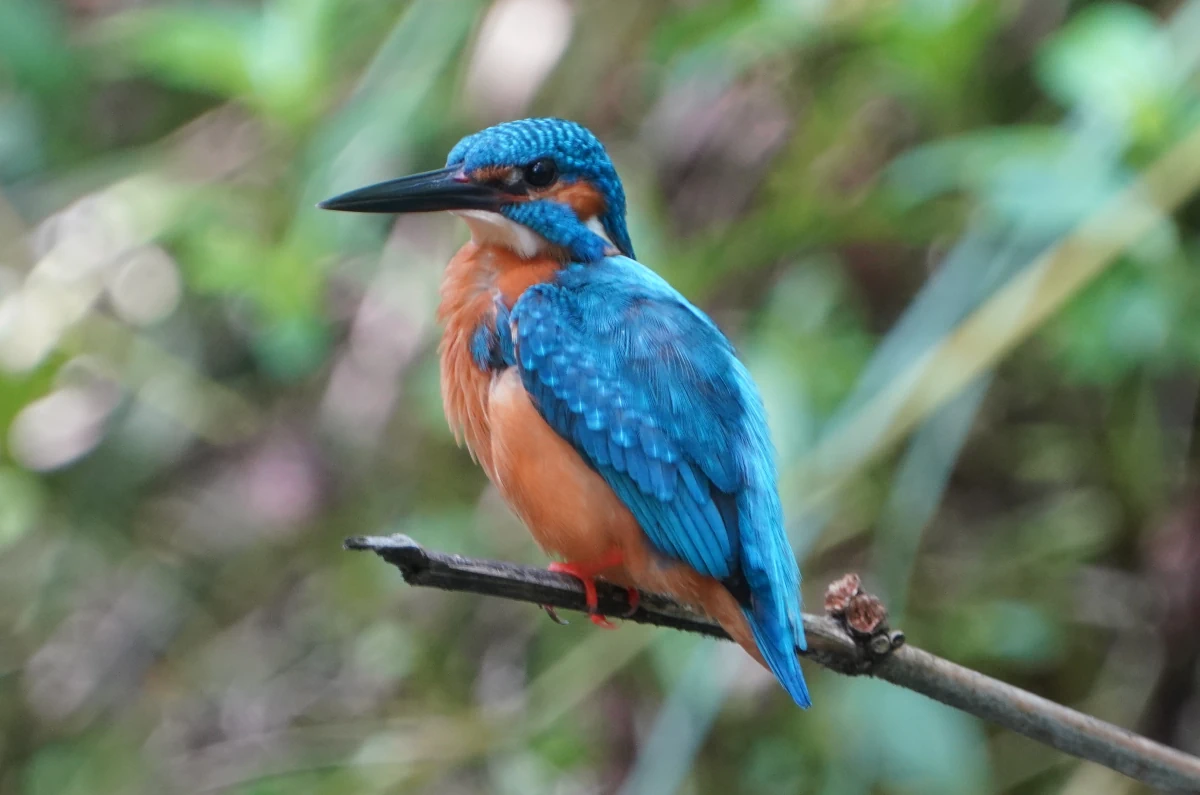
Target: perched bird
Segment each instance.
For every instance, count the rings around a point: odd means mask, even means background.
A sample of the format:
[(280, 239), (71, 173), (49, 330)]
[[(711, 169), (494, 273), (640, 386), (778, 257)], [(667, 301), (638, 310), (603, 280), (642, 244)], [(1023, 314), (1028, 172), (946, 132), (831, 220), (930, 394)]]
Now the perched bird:
[(761, 397), (729, 341), (709, 318), (651, 270), (635, 260), (625, 220), (626, 202), (622, 184), (604, 147), (591, 132), (574, 122), (545, 118), (506, 122), (466, 137), (449, 152), (446, 167), (345, 193), (320, 204), (324, 209), (378, 213), (449, 211), (465, 219), (473, 238), (450, 261), (442, 284), (439, 317), (446, 330), (440, 348), (442, 393), (448, 422), (543, 549), (565, 561), (550, 567), (580, 578), (597, 624), (595, 577), (648, 591), (667, 593), (706, 612), (773, 673), (799, 706), (811, 703), (796, 652), (806, 648), (801, 616), (798, 567), (783, 528), (775, 461)]

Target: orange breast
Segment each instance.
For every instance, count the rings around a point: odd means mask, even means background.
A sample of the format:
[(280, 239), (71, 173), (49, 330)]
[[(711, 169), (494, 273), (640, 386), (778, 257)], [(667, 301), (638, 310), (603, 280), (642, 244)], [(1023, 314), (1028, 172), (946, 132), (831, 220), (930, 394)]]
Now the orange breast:
[(598, 474), (545, 422), (529, 397), (515, 368), (493, 374), (479, 369), (471, 353), (471, 342), (481, 323), (494, 323), (496, 295), (510, 307), (526, 288), (550, 279), (559, 266), (554, 260), (522, 260), (503, 248), (466, 244), (450, 263), (444, 277), (439, 317), (446, 329), (440, 349), (442, 391), (447, 418), (460, 442), (465, 442), (504, 498), (543, 549), (568, 561), (587, 562), (603, 558), (615, 548), (623, 552), (624, 565), (602, 573), (608, 579), (650, 591), (670, 594), (701, 609), (720, 622), (743, 647), (762, 662), (739, 605), (719, 582), (660, 555), (649, 545), (634, 516)]
[(642, 535), (634, 517), (599, 475), (588, 466), (574, 449), (547, 424), (531, 401), (516, 370), (511, 368), (494, 379), (490, 392), (494, 481), (506, 500), (526, 525), (542, 548), (567, 560), (586, 562), (602, 558), (615, 547), (623, 549), (640, 541)]
[(495, 300), (498, 295), (510, 308), (527, 288), (550, 279), (560, 266), (552, 259), (522, 260), (503, 247), (465, 245), (448, 266), (443, 284), (439, 316), (446, 328), (441, 347), (441, 381), (446, 415), (459, 440), (465, 443), (543, 549), (570, 560), (583, 561), (599, 558), (614, 547), (640, 542), (642, 535), (632, 515), (604, 482), (544, 420), (529, 398), (514, 368), (497, 375), (480, 369), (472, 356), (471, 343), (480, 325), (495, 323)]
[(448, 265), (443, 279), (438, 317), (445, 329), (439, 349), (441, 369), (441, 388), (445, 413), (458, 442), (465, 444), (490, 477), (494, 480), (491, 449), (491, 427), (488, 406), (492, 375), (479, 368), (472, 355), (472, 340), (481, 325), (495, 325), (495, 296), (500, 295), (510, 308), (528, 286), (549, 280), (560, 265), (550, 258), (524, 260), (505, 248), (466, 243)]

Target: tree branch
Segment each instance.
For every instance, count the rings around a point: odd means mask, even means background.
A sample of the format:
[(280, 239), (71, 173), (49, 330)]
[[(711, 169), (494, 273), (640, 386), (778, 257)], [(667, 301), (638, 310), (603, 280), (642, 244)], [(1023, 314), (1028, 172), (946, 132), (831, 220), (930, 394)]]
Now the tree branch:
[[(809, 647), (805, 658), (847, 675), (868, 674), (909, 689), (1080, 758), (1096, 762), (1153, 787), (1177, 792), (1200, 792), (1200, 759), (1162, 745), (905, 644), (901, 634), (888, 631), (883, 609), (877, 599), (857, 592), (857, 579), (850, 575), (832, 586), (826, 600), (833, 616), (803, 616)], [(353, 537), (344, 542), (347, 549), (372, 551), (399, 569), (408, 584), (499, 597), (562, 609), (586, 611), (582, 587), (575, 578), (533, 567), (428, 551), (407, 536), (395, 535), (387, 537)], [(666, 597), (647, 593), (627, 620), (727, 639), (726, 633), (711, 621)], [(599, 611), (614, 617), (630, 612), (625, 589), (598, 581)], [(847, 608), (851, 603), (866, 610)]]

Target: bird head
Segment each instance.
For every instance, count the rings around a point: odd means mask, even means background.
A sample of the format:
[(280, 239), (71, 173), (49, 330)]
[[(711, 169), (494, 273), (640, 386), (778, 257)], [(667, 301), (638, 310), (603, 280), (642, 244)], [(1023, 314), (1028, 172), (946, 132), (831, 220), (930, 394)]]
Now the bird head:
[(322, 202), (320, 208), (353, 212), (394, 213), (449, 211), (465, 218), (477, 242), (504, 245), (526, 259), (547, 252), (573, 262), (593, 262), (615, 253), (634, 256), (625, 223), (625, 193), (613, 165), (601, 142), (582, 125), (560, 119), (544, 118), (505, 122), (464, 138), (450, 151), (445, 168), (401, 178), (355, 190)]

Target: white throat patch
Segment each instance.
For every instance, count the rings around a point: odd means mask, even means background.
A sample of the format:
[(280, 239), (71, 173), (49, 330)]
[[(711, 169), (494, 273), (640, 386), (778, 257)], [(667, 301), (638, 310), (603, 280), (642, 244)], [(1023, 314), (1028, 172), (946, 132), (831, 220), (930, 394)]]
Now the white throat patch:
[(598, 217), (594, 216), (586, 221), (586, 225), (588, 229), (603, 239), (611, 248), (616, 249), (615, 245), (610, 238), (602, 223)]
[(508, 248), (522, 258), (529, 259), (550, 248), (550, 243), (544, 238), (528, 228), (509, 219), (499, 213), (485, 210), (457, 210), (452, 213), (463, 218), (471, 232), (473, 241), (478, 245), (498, 245)]
[[(450, 212), (464, 219), (470, 229), (473, 241), (478, 245), (496, 245), (505, 247), (524, 259), (530, 259), (552, 248), (551, 244), (543, 237), (525, 226), (515, 222), (496, 212), (483, 210), (456, 210)], [(598, 235), (615, 251), (616, 247), (598, 218), (594, 216), (585, 222), (588, 229)]]

